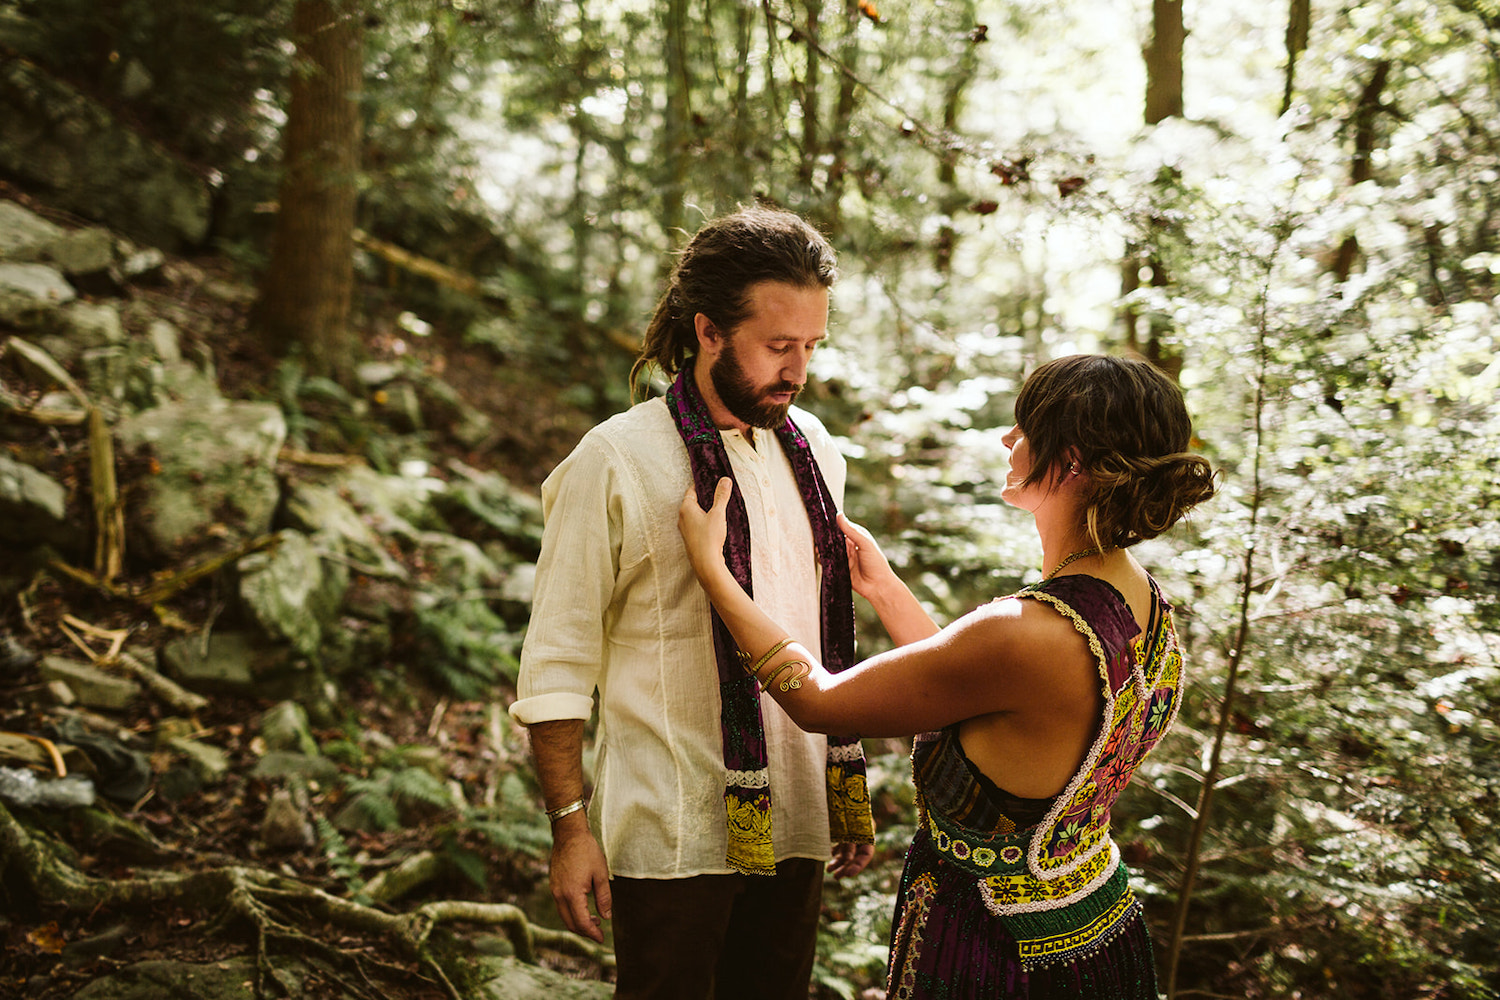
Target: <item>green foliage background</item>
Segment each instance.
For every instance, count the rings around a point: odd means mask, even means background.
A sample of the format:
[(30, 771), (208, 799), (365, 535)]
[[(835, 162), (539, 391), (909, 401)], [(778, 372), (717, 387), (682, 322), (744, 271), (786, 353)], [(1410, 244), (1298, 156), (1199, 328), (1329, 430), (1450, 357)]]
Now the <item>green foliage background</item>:
[[(1123, 311), (1149, 320), (1157, 349), (1178, 362), (1202, 449), (1222, 471), (1222, 493), (1186, 525), (1141, 552), (1178, 605), (1192, 689), (1180, 723), (1121, 803), (1115, 823), (1164, 946), (1221, 717), (1226, 721), (1177, 982), (1182, 995), (1480, 998), (1500, 990), (1498, 698), (1500, 694), (1500, 361), (1496, 361), (1497, 179), (1500, 175), (1500, 7), (1491, 0), (1376, 0), (1313, 4), (1285, 110), (1287, 9), (1243, 0), (1187, 5), (1183, 117), (1142, 124), (1151, 4), (891, 0), (874, 6), (813, 0), (508, 0), (371, 0), (348, 8), (369, 25), (363, 227), (482, 279), (483, 302), (420, 285), (371, 284), (366, 309), (396, 297), (432, 325), (569, 390), (569, 398), (601, 417), (627, 404), (628, 343), (645, 325), (668, 254), (701, 219), (761, 196), (810, 215), (831, 233), (843, 261), (830, 341), (807, 402), (843, 440), (852, 465), (847, 508), (874, 531), (938, 617), (948, 619), (1033, 577), (1039, 551), (1026, 523), (999, 503), (995, 482), (1011, 395), (1028, 368), (1051, 355), (1124, 348)], [(218, 247), (254, 264), (265, 253), (255, 203), (271, 196), (288, 53), (279, 41), (284, 4), (24, 0), (8, 7), (37, 26), (33, 56), (109, 89), (137, 62), (153, 84), (117, 101), (222, 182)], [(835, 899), (818, 978), (825, 993), (849, 996), (878, 981), (893, 869), (887, 864)], [(456, 672), (495, 624), (479, 614), (431, 635)], [(1144, 245), (1170, 280), (1121, 293), (1121, 260)], [(894, 836), (910, 811), (899, 755), (884, 760)]]

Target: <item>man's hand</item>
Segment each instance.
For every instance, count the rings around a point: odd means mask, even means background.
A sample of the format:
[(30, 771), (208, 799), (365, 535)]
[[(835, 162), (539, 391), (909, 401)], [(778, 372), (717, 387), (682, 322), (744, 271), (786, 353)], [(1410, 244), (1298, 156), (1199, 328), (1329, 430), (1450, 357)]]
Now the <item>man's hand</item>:
[[(554, 827), (550, 867), (550, 888), (559, 914), (568, 930), (602, 943), (604, 939), (600, 919), (611, 919), (612, 903), (606, 861), (602, 851), (589, 828), (583, 812), (577, 812), (558, 820)], [(590, 910), (589, 896), (594, 896), (597, 915)]]
[(836, 878), (851, 877), (858, 874), (866, 868), (873, 858), (874, 846), (870, 844), (840, 843), (833, 848), (832, 858), (826, 871)]

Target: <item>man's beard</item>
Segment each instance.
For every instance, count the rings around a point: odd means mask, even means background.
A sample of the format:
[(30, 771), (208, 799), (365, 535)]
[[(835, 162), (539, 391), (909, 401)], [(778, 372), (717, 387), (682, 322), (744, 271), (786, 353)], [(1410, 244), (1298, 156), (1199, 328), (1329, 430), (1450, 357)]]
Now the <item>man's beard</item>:
[[(802, 388), (796, 384), (785, 381), (762, 387), (752, 385), (740, 364), (734, 343), (731, 339), (719, 357), (711, 366), (709, 374), (713, 385), (725, 407), (735, 418), (752, 427), (774, 429), (781, 427), (786, 420), (790, 407)], [(781, 404), (769, 402), (763, 397), (788, 391), (793, 394), (792, 402)]]

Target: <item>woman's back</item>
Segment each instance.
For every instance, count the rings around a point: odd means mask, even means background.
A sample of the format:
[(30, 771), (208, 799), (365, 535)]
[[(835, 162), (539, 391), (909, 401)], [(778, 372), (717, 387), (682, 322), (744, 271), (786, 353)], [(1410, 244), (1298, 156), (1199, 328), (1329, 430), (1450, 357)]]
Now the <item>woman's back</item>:
[[(1053, 579), (1016, 597), (1058, 618), (1077, 636), (1090, 662), (1095, 706), (1090, 735), (1072, 772), (1046, 798), (1025, 796), (1023, 789), (987, 781), (959, 738), (962, 724), (918, 737), (913, 752), (913, 776), (919, 792), (920, 828), (907, 859), (892, 954), (892, 997), (1155, 997), (1150, 948), (1124, 867), (1108, 834), (1109, 809), (1143, 757), (1171, 724), (1180, 692), (1181, 668), (1169, 608), (1148, 582), (1147, 627), (1142, 629), (1120, 591), (1104, 579), (1080, 575)], [(1071, 646), (1058, 656), (1072, 662)]]
[[(1022, 609), (1020, 622), (1042, 635), (1036, 645), (1046, 650), (1045, 662), (1029, 672), (1018, 686), (1023, 696), (1006, 711), (985, 714), (963, 721), (959, 730), (964, 752), (979, 771), (1001, 788), (1025, 798), (1046, 798), (1059, 793), (1081, 763), (1098, 728), (1103, 697), (1097, 663), (1086, 636), (1053, 607), (1037, 602), (1035, 607)], [(1088, 576), (1109, 585), (1140, 634), (1148, 630), (1159, 600), (1149, 576), (1126, 552), (1115, 552)], [(1119, 606), (1107, 612), (1123, 625)], [(1024, 591), (1002, 601), (1027, 601)], [(995, 622), (995, 628), (1014, 628), (1012, 622)]]

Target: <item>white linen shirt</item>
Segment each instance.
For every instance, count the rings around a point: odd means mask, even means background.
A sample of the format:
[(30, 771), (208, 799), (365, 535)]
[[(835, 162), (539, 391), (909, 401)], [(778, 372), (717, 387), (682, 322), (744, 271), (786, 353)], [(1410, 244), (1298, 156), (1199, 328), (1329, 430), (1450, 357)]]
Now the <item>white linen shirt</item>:
[[(545, 481), (541, 490), (545, 524), (530, 623), (522, 649), (517, 698), (509, 713), (521, 724), (591, 717), (596, 688), (600, 713), (589, 816), (613, 875), (638, 878), (675, 878), (732, 871), (725, 863), (727, 839), (719, 691), (707, 598), (692, 573), (677, 525), (678, 507), (691, 481), (688, 455), (664, 400), (656, 397), (595, 426)], [(759, 429), (753, 443), (737, 430), (721, 432), (749, 520), (753, 593), (759, 606), (820, 658), (820, 577), (810, 527), (791, 467), (774, 432)], [(827, 738), (799, 730), (769, 695), (760, 697), (767, 746), (775, 857), (827, 859), (831, 853), (825, 778)], [(846, 467), (834, 441), (815, 416), (794, 407), (791, 417), (807, 438), (836, 504), (842, 504)]]

